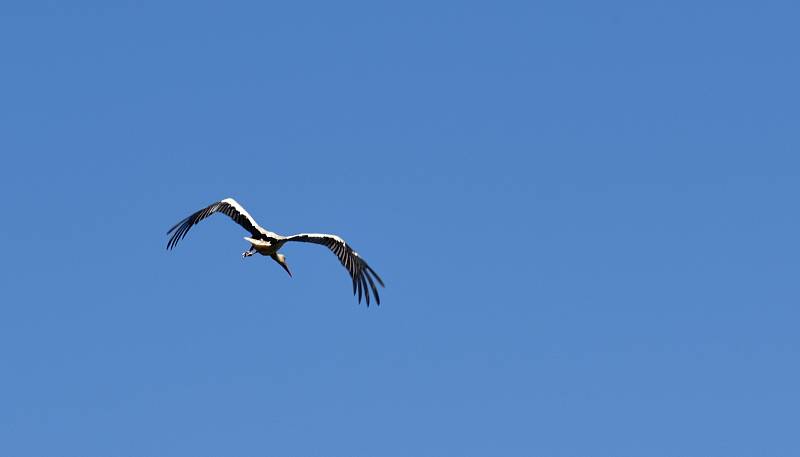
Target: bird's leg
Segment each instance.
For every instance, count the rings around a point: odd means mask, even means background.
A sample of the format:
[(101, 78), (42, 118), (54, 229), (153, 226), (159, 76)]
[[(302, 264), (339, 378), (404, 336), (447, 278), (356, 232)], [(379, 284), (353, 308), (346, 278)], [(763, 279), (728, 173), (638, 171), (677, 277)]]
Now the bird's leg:
[(242, 253), (242, 257), (245, 258), (254, 255), (255, 249), (254, 245), (253, 247), (252, 245), (251, 248), (249, 250)]

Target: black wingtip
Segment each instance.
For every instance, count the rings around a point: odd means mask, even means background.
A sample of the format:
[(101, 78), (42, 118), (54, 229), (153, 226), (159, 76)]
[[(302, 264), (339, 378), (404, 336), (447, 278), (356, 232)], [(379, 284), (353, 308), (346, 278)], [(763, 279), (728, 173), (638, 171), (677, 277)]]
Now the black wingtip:
[(364, 293), (366, 301), (366, 306), (369, 307), (370, 301), (370, 297), (369, 288), (368, 288), (366, 279), (364, 278), (365, 274), (362, 274), (360, 278), (361, 283), (364, 290)]
[(376, 305), (380, 305), (380, 297), (376, 286), (375, 285), (371, 276), (368, 272), (365, 272), (364, 275), (368, 281), (375, 298)]
[(375, 278), (382, 287), (385, 287), (384, 283), (380, 277), (369, 265), (365, 263), (365, 266), (369, 271)]

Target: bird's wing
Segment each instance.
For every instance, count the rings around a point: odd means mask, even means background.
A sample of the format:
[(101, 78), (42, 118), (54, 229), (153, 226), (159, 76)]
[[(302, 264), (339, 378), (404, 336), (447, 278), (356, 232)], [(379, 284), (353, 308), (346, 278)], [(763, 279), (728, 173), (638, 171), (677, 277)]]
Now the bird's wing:
[(192, 214), (179, 222), (168, 231), (167, 234), (172, 234), (167, 245), (167, 249), (172, 249), (188, 232), (191, 227), (204, 219), (217, 212), (225, 214), (249, 232), (257, 239), (267, 239), (267, 232), (259, 226), (249, 213), (237, 202), (232, 198), (228, 198), (214, 203)]
[(362, 296), (362, 290), (366, 298), (367, 306), (370, 302), (370, 295), (369, 290), (371, 289), (375, 297), (376, 304), (380, 304), (380, 299), (375, 282), (376, 280), (383, 288), (384, 284), (378, 275), (344, 240), (337, 236), (326, 234), (298, 234), (282, 239), (285, 241), (295, 241), (313, 243), (323, 245), (329, 248), (339, 259), (342, 264), (348, 271), (353, 281), (353, 291), (354, 295), (358, 292), (358, 299), (360, 304)]

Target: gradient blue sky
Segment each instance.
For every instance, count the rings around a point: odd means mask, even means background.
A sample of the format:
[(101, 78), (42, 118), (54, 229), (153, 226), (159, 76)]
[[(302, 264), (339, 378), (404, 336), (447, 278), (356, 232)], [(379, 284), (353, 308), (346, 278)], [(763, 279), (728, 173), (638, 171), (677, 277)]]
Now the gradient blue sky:
[[(267, 456), (800, 456), (799, 282), (800, 108), (797, 2), (677, 1), (430, 2), (27, 2), (5, 3), (0, 12), (0, 189), (3, 193), (0, 328), (0, 454), (18, 457)], [(242, 202), (262, 225), (280, 233), (315, 231), (338, 233), (358, 249), (387, 282), (381, 307), (357, 306), (346, 273), (328, 251), (311, 244), (285, 247), (294, 278), (265, 258), (241, 259), (244, 231), (220, 215), (197, 226), (174, 252), (165, 252), (166, 230), (190, 212), (230, 195)]]

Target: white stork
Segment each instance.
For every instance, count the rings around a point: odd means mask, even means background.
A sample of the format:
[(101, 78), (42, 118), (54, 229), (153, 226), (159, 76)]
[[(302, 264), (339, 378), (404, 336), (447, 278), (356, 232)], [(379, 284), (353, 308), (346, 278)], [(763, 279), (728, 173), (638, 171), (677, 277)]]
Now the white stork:
[(286, 242), (295, 241), (319, 244), (327, 247), (337, 256), (344, 267), (348, 270), (353, 282), (353, 294), (358, 293), (358, 301), (361, 302), (362, 290), (368, 307), (370, 303), (370, 288), (374, 295), (376, 303), (380, 305), (380, 298), (374, 280), (384, 287), (383, 282), (376, 272), (340, 237), (328, 234), (303, 233), (290, 236), (282, 236), (267, 230), (257, 224), (250, 214), (237, 202), (232, 198), (227, 198), (210, 205), (190, 215), (171, 228), (166, 234), (172, 234), (166, 247), (170, 251), (188, 232), (190, 228), (211, 215), (218, 212), (227, 215), (250, 233), (252, 237), (244, 237), (252, 246), (242, 254), (243, 258), (251, 256), (255, 253), (270, 257), (283, 267), (291, 277), (291, 273), (286, 262), (286, 257), (278, 252)]

